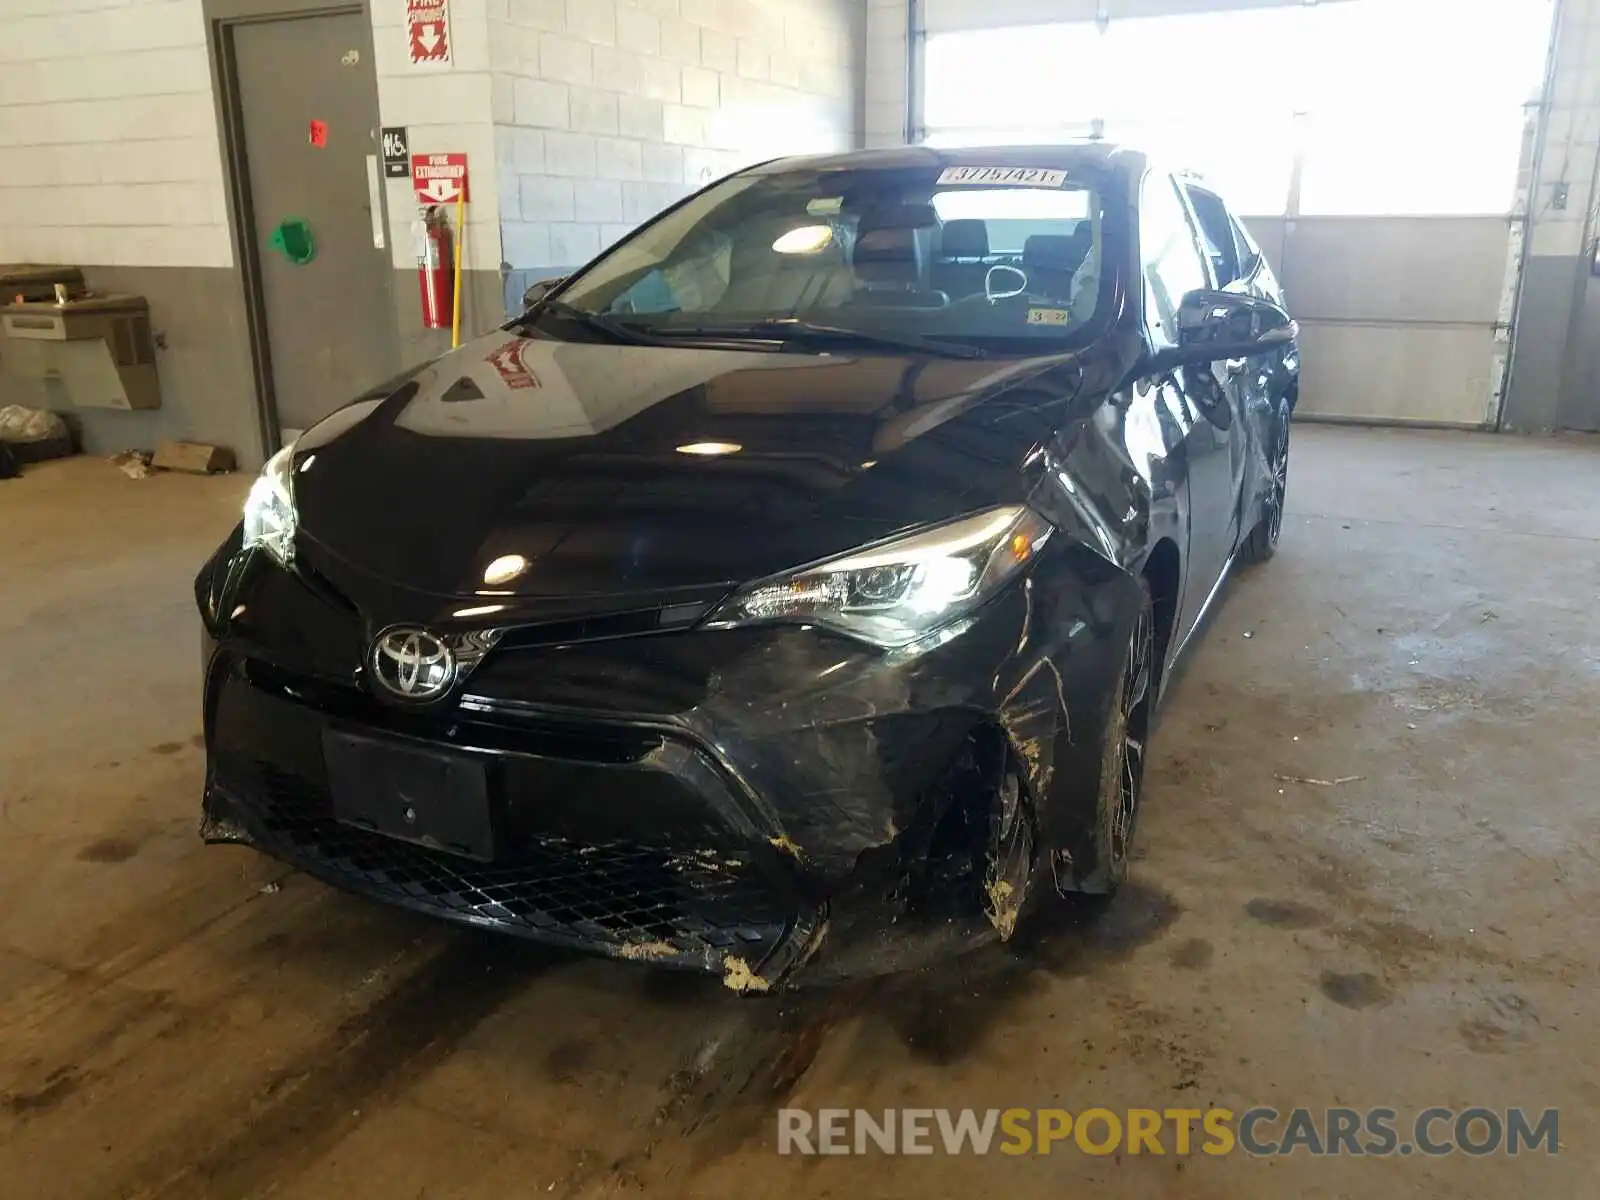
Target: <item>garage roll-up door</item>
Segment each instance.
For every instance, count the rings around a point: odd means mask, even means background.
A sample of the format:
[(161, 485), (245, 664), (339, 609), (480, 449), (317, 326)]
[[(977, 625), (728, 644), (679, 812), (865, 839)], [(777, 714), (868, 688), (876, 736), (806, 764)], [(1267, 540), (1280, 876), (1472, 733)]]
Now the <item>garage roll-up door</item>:
[[(1097, 135), (1147, 148), (1170, 166), (1197, 169), (1245, 217), (1284, 280), (1305, 334), (1304, 412), (1331, 417), (1481, 425), (1496, 419), (1520, 248), (1517, 197), (1526, 133), (1542, 79), (1551, 19), (1549, 0), (1339, 0), (1314, 6), (1177, 0), (1050, 0), (926, 0), (921, 135), (931, 144), (1017, 143)], [(1042, 20), (1049, 24), (996, 28), (1001, 23)]]

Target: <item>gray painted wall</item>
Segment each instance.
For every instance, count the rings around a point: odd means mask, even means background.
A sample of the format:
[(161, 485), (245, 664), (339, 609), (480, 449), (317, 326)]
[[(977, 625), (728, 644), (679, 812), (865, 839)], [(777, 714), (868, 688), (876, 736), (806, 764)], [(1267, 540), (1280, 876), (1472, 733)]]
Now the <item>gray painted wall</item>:
[(1578, 333), (1570, 350), (1569, 373), (1563, 390), (1564, 400), (1559, 423), (1564, 428), (1600, 432), (1600, 276), (1591, 276), (1586, 284), (1583, 310), (1578, 325)]
[[(136, 412), (81, 408), (60, 409), (79, 429), (85, 451), (100, 454), (131, 448), (149, 449), (162, 439), (197, 440), (232, 447), (247, 466), (258, 459), (253, 380), (242, 290), (237, 271), (231, 269), (86, 266), (86, 280), (95, 290), (140, 294), (149, 300), (153, 328), (167, 343), (156, 351), (163, 406), (155, 410)], [(59, 408), (40, 382), (0, 373), (0, 402)], [(4, 339), (0, 339), (0, 364), (3, 368)]]
[[(1518, 311), (1516, 342), (1503, 426), (1510, 431), (1530, 433), (1550, 432), (1564, 426), (1564, 413), (1581, 407), (1578, 395), (1566, 391), (1573, 374), (1569, 365), (1580, 344), (1573, 336), (1574, 317), (1582, 302), (1587, 273), (1579, 259), (1570, 256), (1534, 255), (1527, 259)], [(1590, 347), (1596, 345), (1591, 334)]]
[(1594, 427), (1594, 359), (1598, 346), (1590, 270), (1600, 199), (1600, 103), (1600, 0), (1559, 0), (1547, 85), (1542, 99), (1527, 255), (1503, 426), (1521, 432), (1547, 432), (1565, 427)]

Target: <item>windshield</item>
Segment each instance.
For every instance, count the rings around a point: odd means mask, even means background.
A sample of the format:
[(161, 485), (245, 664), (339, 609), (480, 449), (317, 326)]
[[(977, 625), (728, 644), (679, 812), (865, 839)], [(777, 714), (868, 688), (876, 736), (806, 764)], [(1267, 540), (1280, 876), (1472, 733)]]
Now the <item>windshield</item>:
[(1105, 303), (1108, 226), (1099, 182), (1089, 174), (1050, 168), (934, 167), (911, 168), (791, 169), (741, 175), (722, 181), (632, 236), (560, 290), (558, 312), (604, 318), (599, 329), (645, 337), (748, 336), (779, 340), (804, 333), (933, 346), (957, 344), (1003, 353), (1048, 353), (1081, 338)]

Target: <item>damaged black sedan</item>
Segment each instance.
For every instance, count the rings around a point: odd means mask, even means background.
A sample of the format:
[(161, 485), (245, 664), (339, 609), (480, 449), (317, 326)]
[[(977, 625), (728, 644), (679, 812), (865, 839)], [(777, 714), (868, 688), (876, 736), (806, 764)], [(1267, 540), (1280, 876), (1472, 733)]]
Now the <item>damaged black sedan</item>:
[(950, 152), (911, 148), (769, 163), (712, 183), (569, 277), (536, 286), (516, 321), (345, 406), (272, 457), (251, 491), (242, 523), (199, 574), (207, 760), (203, 836), (257, 847), (331, 884), (459, 922), (629, 959), (715, 971), (740, 991), (765, 991), (797, 973), (871, 970), (978, 937), (1004, 937), (1057, 892), (1112, 892), (1127, 872), (1153, 713), (1170, 670), (1235, 563), (1270, 557), (1279, 536), (1298, 371), (1295, 327), (1259, 250), (1216, 193), (1122, 148), (1090, 146)]

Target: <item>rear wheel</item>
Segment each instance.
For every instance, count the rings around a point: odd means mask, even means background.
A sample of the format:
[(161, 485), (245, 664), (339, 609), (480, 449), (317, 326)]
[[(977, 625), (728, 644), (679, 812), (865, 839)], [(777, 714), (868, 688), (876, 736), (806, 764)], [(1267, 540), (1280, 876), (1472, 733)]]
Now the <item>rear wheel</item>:
[(1141, 606), (1131, 628), (1122, 666), (1116, 682), (1112, 711), (1104, 729), (1096, 813), (1095, 866), (1079, 887), (1084, 892), (1111, 895), (1126, 878), (1139, 811), (1157, 679), (1153, 605), (1148, 581), (1141, 579)]
[(1240, 558), (1246, 564), (1263, 563), (1274, 556), (1281, 534), (1287, 483), (1291, 414), (1289, 400), (1285, 398), (1280, 400), (1273, 420), (1268, 451), (1268, 462), (1272, 480), (1264, 510), (1256, 525), (1241, 547)]

